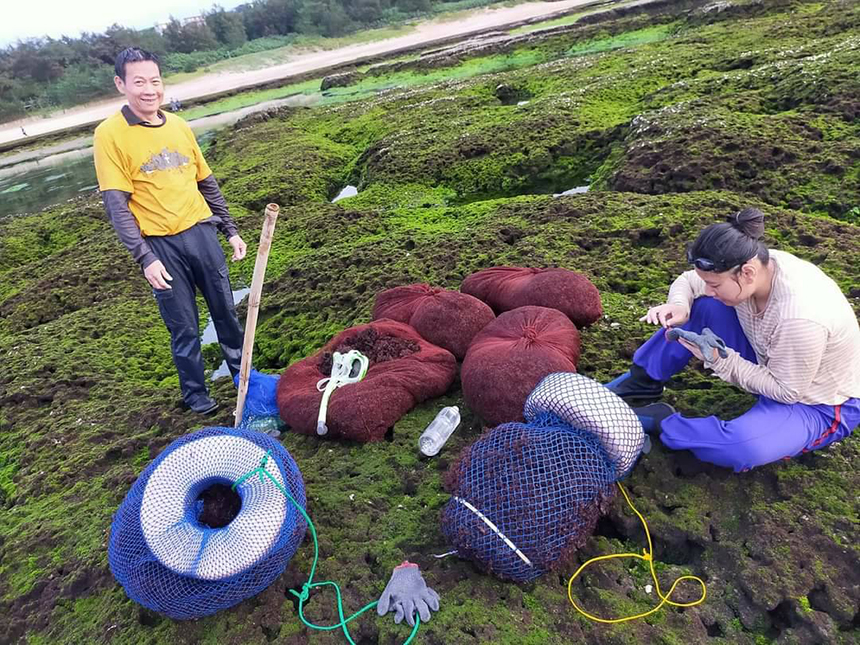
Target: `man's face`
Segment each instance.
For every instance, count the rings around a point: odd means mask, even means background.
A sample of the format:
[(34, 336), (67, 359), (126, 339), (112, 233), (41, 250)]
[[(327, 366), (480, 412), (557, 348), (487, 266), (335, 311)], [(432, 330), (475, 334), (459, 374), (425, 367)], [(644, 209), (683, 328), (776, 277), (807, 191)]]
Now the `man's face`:
[(158, 65), (152, 61), (138, 61), (125, 64), (125, 80), (118, 77), (114, 78), (117, 89), (124, 94), (133, 112), (140, 117), (147, 119), (155, 115), (163, 101), (164, 90)]

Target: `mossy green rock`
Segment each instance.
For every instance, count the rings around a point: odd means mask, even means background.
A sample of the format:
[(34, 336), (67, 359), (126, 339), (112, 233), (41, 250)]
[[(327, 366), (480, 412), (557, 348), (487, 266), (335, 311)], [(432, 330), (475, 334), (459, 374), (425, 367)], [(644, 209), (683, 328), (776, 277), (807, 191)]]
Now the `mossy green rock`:
[[(377, 291), (418, 281), (453, 288), (475, 270), (497, 265), (561, 266), (586, 274), (601, 290), (606, 318), (582, 331), (581, 372), (603, 382), (621, 372), (651, 329), (638, 321), (646, 307), (662, 300), (672, 279), (685, 268), (684, 246), (702, 226), (748, 204), (767, 212), (767, 242), (817, 263), (837, 281), (860, 313), (860, 223), (857, 219), (860, 135), (856, 119), (860, 11), (856, 2), (655, 3), (649, 10), (630, 8), (535, 36), (493, 55), (453, 62), (446, 81), (439, 67), (374, 97), (315, 108), (267, 112), (219, 134), (207, 153), (249, 246), (249, 260), (232, 266), (233, 281), (249, 283), (265, 203), (283, 206), (269, 260), (255, 349), (255, 366), (277, 372), (319, 348), (332, 334), (369, 318)], [(680, 643), (688, 644), (857, 643), (860, 627), (859, 438), (738, 475), (655, 445), (624, 484), (649, 523), (661, 591), (681, 574), (699, 575), (709, 586), (705, 603), (683, 610), (667, 607), (643, 620), (604, 626), (579, 616), (567, 601), (567, 580), (579, 564), (596, 555), (643, 550), (645, 533), (620, 496), (582, 552), (566, 570), (523, 586), (499, 582), (446, 553), (437, 515), (448, 499), (440, 480), (452, 459), (483, 430), (455, 386), (446, 396), (418, 407), (399, 421), (386, 441), (361, 446), (286, 433), (281, 437), (302, 471), (321, 546), (316, 578), (341, 584), (347, 614), (378, 598), (394, 566), (407, 559), (418, 563), (443, 604), (414, 642), (443, 644)], [(301, 589), (311, 566), (312, 546), (305, 543), (280, 579), (256, 597), (206, 619), (178, 624), (132, 604), (108, 572), (105, 546), (112, 515), (141, 470), (172, 440), (207, 423), (231, 426), (232, 383), (223, 378), (212, 386), (223, 410), (211, 421), (190, 414), (181, 403), (167, 337), (149, 288), (117, 240), (96, 198), (82, 198), (37, 214), (0, 222), (0, 643), (342, 643), (341, 632), (314, 632), (301, 625), (290, 589)], [(645, 611), (657, 603), (647, 565), (631, 558), (589, 567), (573, 587), (578, 603), (599, 616), (616, 617)], [(666, 399), (688, 415), (738, 415), (754, 399), (692, 366), (671, 382)], [(416, 439), (439, 408), (459, 404), (465, 420), (437, 459), (419, 460)], [(356, 643), (404, 642), (409, 630), (369, 612), (350, 624)], [(338, 622), (333, 593), (317, 592), (305, 606), (306, 617), (320, 625)], [(359, 195), (331, 205), (328, 200), (349, 182), (359, 186)], [(673, 600), (695, 601), (699, 587), (684, 582)], [(580, 195), (551, 196), (584, 183), (593, 189)], [(220, 358), (207, 349), (209, 368)]]

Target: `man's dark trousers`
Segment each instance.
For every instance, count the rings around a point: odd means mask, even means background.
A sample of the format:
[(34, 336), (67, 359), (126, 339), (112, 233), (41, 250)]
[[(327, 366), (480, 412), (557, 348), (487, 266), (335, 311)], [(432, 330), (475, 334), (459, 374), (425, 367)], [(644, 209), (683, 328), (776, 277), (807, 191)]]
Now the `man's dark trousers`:
[(243, 333), (236, 314), (225, 257), (217, 238), (216, 225), (209, 223), (201, 223), (172, 236), (149, 236), (145, 239), (173, 279), (170, 283), (171, 289), (153, 290), (163, 319), (171, 335), (172, 354), (179, 376), (183, 399), (190, 406), (198, 405), (207, 395), (199, 332), (199, 315), (196, 303), (196, 289), (200, 290), (207, 304), (224, 358), (232, 375), (240, 373)]

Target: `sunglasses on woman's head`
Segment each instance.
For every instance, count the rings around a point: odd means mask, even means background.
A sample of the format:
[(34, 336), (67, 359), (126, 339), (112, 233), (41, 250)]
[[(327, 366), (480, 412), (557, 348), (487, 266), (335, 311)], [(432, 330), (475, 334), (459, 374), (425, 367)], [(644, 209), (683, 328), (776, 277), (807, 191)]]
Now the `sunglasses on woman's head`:
[(703, 271), (721, 273), (729, 270), (735, 268), (740, 272), (740, 268), (747, 262), (742, 262), (729, 264), (722, 262), (718, 262), (705, 258), (695, 258), (689, 248), (687, 251), (687, 259), (688, 263)]
[(703, 271), (714, 272), (720, 272), (728, 269), (722, 263), (716, 262), (707, 258), (695, 257), (693, 255), (691, 249), (687, 249), (687, 259), (688, 263)]
[(689, 247), (686, 251), (687, 261), (690, 264), (704, 271), (713, 271), (717, 265), (712, 260), (705, 258), (700, 258), (694, 257), (692, 251)]

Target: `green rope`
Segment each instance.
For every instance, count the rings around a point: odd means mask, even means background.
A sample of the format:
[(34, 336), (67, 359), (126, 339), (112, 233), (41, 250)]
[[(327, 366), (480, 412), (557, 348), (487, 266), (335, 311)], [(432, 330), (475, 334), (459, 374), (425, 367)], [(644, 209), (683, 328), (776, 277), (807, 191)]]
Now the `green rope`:
[[(313, 537), (314, 547), (314, 559), (307, 582), (303, 584), (301, 593), (291, 589), (290, 593), (299, 598), (299, 616), (303, 623), (309, 628), (321, 631), (330, 631), (341, 628), (350, 645), (356, 645), (348, 631), (347, 624), (365, 612), (377, 605), (378, 601), (371, 602), (348, 618), (344, 614), (341, 590), (337, 584), (331, 581), (313, 583), (313, 579), (317, 567), (319, 555), (319, 549), (316, 531), (313, 523), (305, 510), (273, 476), (265, 469), (272, 452), (267, 451), (258, 467), (238, 479), (231, 487), (234, 490), (248, 479), (259, 473), (262, 483), (267, 478), (293, 503), (305, 519)], [(303, 612), (303, 604), (308, 600), (310, 592), (314, 587), (333, 586), (336, 593), (338, 611), (340, 622), (329, 626), (320, 626), (312, 623), (305, 618)], [(408, 645), (414, 638), (419, 630), (420, 619), (416, 614), (415, 619), (415, 625), (410, 635), (403, 645)]]

